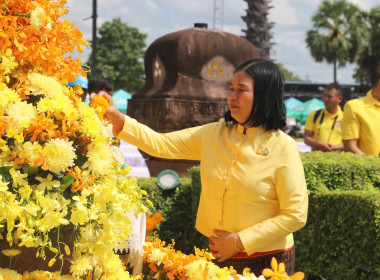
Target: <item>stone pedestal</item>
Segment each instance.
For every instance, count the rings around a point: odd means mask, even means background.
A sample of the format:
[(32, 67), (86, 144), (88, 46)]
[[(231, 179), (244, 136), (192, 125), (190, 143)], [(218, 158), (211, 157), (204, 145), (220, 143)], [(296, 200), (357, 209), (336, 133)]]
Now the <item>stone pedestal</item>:
[[(191, 28), (166, 35), (158, 39), (149, 46), (145, 55), (145, 62), (146, 82), (143, 89), (135, 93), (129, 101), (127, 114), (158, 132), (168, 132), (205, 124), (211, 122), (218, 121), (228, 109), (227, 98), (230, 83), (235, 68), (246, 60), (260, 57), (258, 51), (250, 42), (243, 38), (226, 32), (201, 28)], [(156, 176), (161, 171), (165, 169), (173, 169), (182, 176), (189, 176), (187, 169), (200, 163), (195, 161), (157, 159), (144, 153), (144, 157), (152, 177)]]

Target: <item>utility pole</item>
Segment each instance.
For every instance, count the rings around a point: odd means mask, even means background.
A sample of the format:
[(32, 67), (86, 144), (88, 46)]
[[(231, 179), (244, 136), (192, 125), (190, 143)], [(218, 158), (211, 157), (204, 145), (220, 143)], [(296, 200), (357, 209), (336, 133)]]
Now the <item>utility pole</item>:
[(97, 59), (97, 16), (97, 0), (93, 0), (93, 11), (92, 18), (93, 22), (92, 25), (92, 65), (91, 69), (92, 75), (96, 75)]
[(213, 29), (223, 30), (224, 18), (224, 0), (214, 0), (214, 4), (213, 21)]

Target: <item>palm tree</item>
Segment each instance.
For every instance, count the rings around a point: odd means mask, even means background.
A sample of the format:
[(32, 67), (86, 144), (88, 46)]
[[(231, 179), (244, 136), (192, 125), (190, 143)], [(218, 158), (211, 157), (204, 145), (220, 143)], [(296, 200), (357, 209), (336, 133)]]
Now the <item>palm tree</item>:
[(270, 34), (270, 30), (273, 26), (273, 23), (268, 23), (267, 16), (271, 7), (267, 4), (271, 1), (269, 0), (245, 0), (248, 4), (247, 15), (241, 18), (246, 22), (247, 26), (247, 30), (241, 30), (246, 33), (246, 39), (252, 43), (258, 50), (262, 59), (270, 60), (270, 50), (272, 45), (270, 42), (271, 35)]
[(306, 43), (310, 50), (311, 54), (317, 62), (325, 61), (334, 65), (334, 82), (337, 82), (337, 63), (339, 67), (345, 66), (347, 62), (352, 62), (357, 61), (359, 54), (367, 36), (368, 30), (366, 23), (359, 8), (345, 0), (337, 0), (329, 1), (325, 0), (319, 7), (316, 13), (312, 18), (314, 29), (307, 31)]
[(369, 29), (369, 36), (358, 61), (358, 67), (354, 70), (356, 70), (354, 77), (362, 86), (367, 87), (371, 87), (371, 69), (375, 64), (380, 62), (380, 9), (380, 5), (367, 12), (364, 12), (364, 16), (366, 17), (368, 23)]

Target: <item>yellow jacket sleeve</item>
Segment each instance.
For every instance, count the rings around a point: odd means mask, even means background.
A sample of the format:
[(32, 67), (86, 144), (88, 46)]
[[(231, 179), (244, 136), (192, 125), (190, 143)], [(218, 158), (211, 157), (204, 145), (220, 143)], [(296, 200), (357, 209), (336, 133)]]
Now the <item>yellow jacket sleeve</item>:
[(352, 106), (353, 104), (354, 106), (354, 102), (350, 101), (352, 102), (347, 102), (344, 108), (344, 112), (342, 122), (341, 121), (342, 139), (344, 140), (359, 139), (360, 125), (359, 121), (353, 111)]
[(160, 133), (156, 132), (147, 126), (139, 123), (135, 119), (125, 116), (125, 121), (123, 129), (117, 136), (119, 138), (137, 147), (147, 153), (153, 156), (158, 157), (172, 159), (177, 159), (200, 160), (201, 156), (201, 138), (194, 136), (197, 130), (203, 128), (201, 126), (168, 133)]

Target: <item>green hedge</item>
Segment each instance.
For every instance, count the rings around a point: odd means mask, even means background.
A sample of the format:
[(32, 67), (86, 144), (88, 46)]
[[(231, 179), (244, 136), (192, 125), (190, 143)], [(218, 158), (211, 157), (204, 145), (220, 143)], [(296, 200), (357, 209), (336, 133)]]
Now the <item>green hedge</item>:
[[(347, 191), (335, 190), (324, 192), (315, 192), (310, 194), (310, 198), (308, 221), (305, 227), (294, 234), (296, 245), (296, 270), (301, 270), (308, 274), (312, 273), (321, 275), (327, 279), (342, 280), (352, 279), (359, 280), (379, 279), (380, 265), (380, 191)], [(369, 271), (360, 275), (360, 270)]]
[[(380, 250), (379, 246), (380, 226), (379, 216), (380, 192), (380, 158), (365, 156), (359, 156), (348, 153), (334, 152), (330, 153), (313, 152), (300, 154), (304, 167), (307, 185), (310, 192), (309, 203), (309, 215), (307, 225), (295, 234), (297, 262), (297, 269), (304, 271), (309, 274), (319, 274), (330, 280), (349, 279), (377, 279), (373, 271), (359, 275), (358, 268), (363, 270), (370, 269), (379, 271)], [(163, 190), (156, 186), (156, 178), (145, 179), (138, 178), (139, 185), (149, 193), (156, 210), (163, 214), (163, 220), (158, 229), (159, 237), (168, 242), (174, 239), (176, 243), (175, 248), (186, 253), (193, 253), (193, 247), (208, 248), (208, 239), (197, 232), (194, 228), (201, 187), (199, 167), (188, 169), (192, 179), (182, 177), (180, 186), (173, 190)]]
[(201, 248), (208, 248), (208, 239), (195, 230), (195, 222), (199, 197), (199, 192), (191, 186), (192, 180), (189, 178), (180, 178), (180, 184), (176, 189), (164, 190), (157, 186), (156, 182), (156, 178), (138, 178), (138, 185), (143, 189), (147, 191), (153, 204), (156, 209), (151, 209), (153, 213), (158, 211), (162, 214), (163, 218), (161, 222), (154, 231), (158, 232), (160, 238), (170, 244), (174, 238), (175, 242), (175, 249), (180, 250), (185, 253), (194, 253), (194, 246)]
[(367, 190), (380, 189), (380, 158), (369, 156), (358, 156), (352, 153), (332, 152), (327, 153), (319, 152), (310, 152), (306, 153), (301, 153), (301, 157), (305, 172), (305, 176), (308, 188), (311, 191), (322, 190), (332, 190), (336, 189), (347, 190)]

